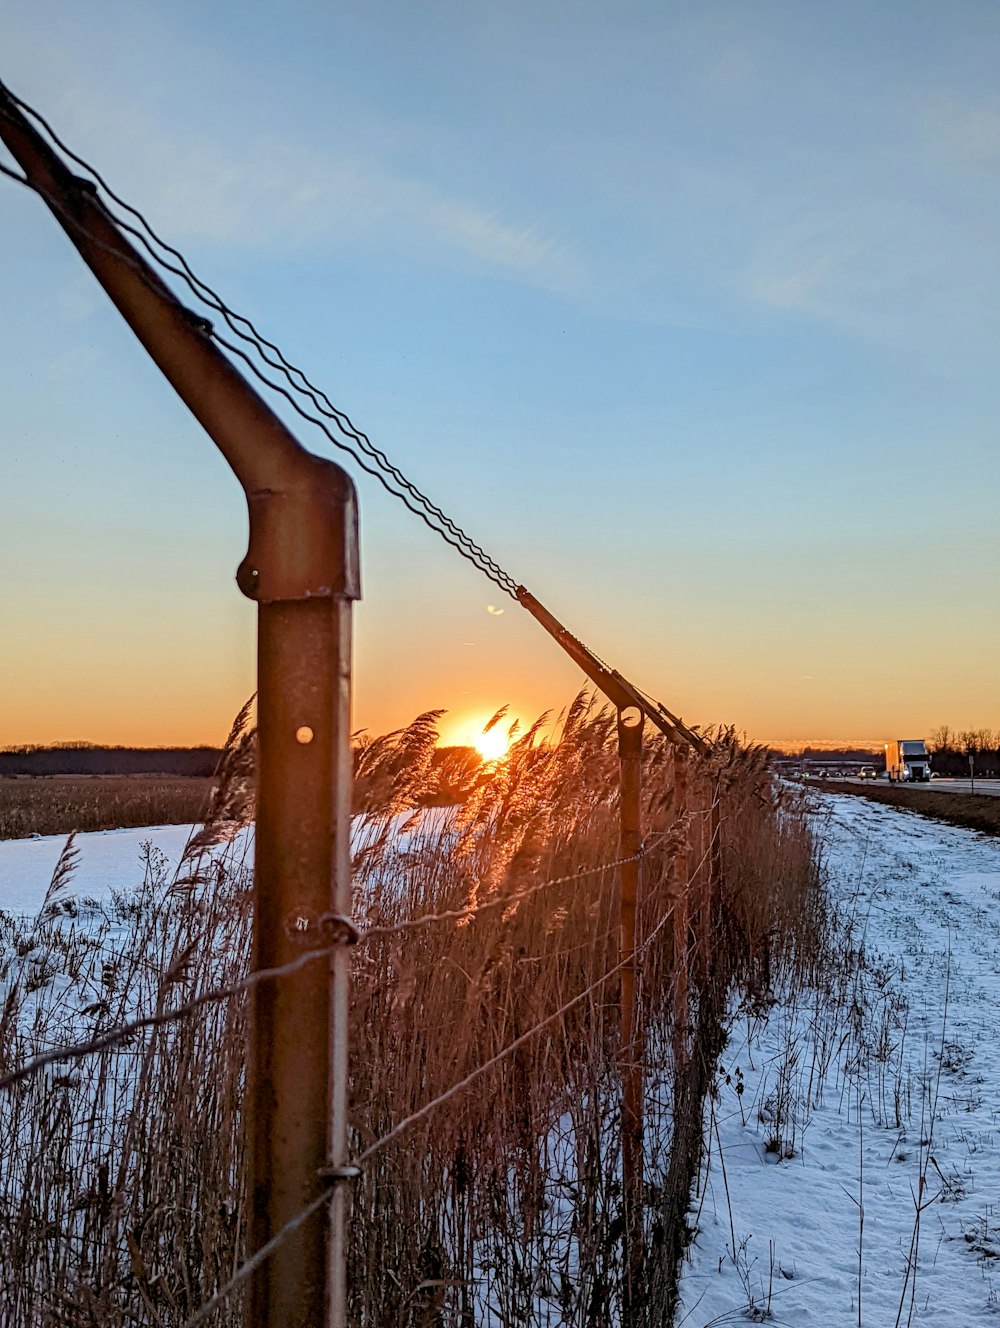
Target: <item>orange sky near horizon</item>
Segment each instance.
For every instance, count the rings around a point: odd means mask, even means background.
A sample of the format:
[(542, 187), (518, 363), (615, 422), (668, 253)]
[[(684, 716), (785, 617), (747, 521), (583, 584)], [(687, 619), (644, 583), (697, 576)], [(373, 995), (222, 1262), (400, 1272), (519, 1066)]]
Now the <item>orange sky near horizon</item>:
[[(190, 637), (185, 643), (166, 615), (134, 603), (129, 637), (111, 645), (93, 601), (63, 600), (52, 625), (36, 603), (18, 633), (0, 642), (0, 665), (5, 701), (0, 711), (0, 746), (81, 741), (112, 745), (167, 746), (220, 745), (237, 711), (254, 690), (255, 612), (233, 588), (201, 614), (195, 602), (186, 619)], [(501, 615), (491, 614), (481, 593), (474, 589), (433, 611), (425, 606), (395, 611), (367, 621), (364, 602), (356, 610), (353, 727), (377, 734), (402, 726), (426, 710), (443, 709), (439, 725), (443, 745), (471, 745), (497, 708), (509, 706), (502, 728), (517, 720), (523, 730), (548, 710), (553, 724), (587, 680), (545, 632), (513, 601)], [(836, 745), (878, 749), (888, 736), (922, 736), (943, 722), (957, 728), (991, 726), (994, 721), (993, 698), (986, 678), (963, 698), (928, 707), (924, 697), (925, 678), (895, 678), (891, 668), (855, 667), (845, 646), (819, 680), (795, 678), (793, 669), (775, 671), (771, 644), (744, 639), (740, 670), (690, 637), (674, 643), (673, 686), (658, 682), (649, 663), (649, 644), (622, 635), (617, 645), (603, 636), (590, 642), (605, 658), (691, 724), (733, 723), (748, 739), (788, 750)], [(941, 695), (950, 694), (942, 668)]]

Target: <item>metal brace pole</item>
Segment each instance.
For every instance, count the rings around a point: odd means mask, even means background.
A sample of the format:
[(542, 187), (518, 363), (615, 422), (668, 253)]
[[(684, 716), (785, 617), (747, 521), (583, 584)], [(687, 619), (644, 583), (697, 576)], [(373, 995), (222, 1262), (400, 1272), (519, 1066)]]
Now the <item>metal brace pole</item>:
[(620, 1003), (623, 1104), (622, 1115), (622, 1157), (624, 1240), (623, 1326), (629, 1328), (638, 1323), (641, 1303), (644, 1250), (643, 1213), (644, 1181), (643, 1158), (643, 1072), (644, 1050), (641, 1020), (637, 1019), (635, 954), (637, 934), (637, 916), (641, 875), (641, 772), (644, 717), (642, 711), (632, 707), (618, 710), (618, 743), (620, 763), (620, 829), (621, 873), (619, 954), (622, 965)]
[[(205, 320), (183, 307), (108, 217), (91, 182), (76, 178), (32, 127), (0, 85), (0, 136), (152, 358), (222, 452), (247, 495), (250, 546), (237, 574), (239, 588), (258, 603), (258, 796), (255, 859), (253, 962), (255, 969), (282, 965), (311, 949), (350, 939), (342, 920), (349, 914), (351, 602), (361, 596), (355, 486), (340, 467), (307, 453), (213, 343)], [(246, 1087), (251, 1181), (250, 1246), (259, 1249), (330, 1186), (330, 1202), (281, 1244), (254, 1279), (248, 1322), (254, 1328), (342, 1328), (346, 1321), (344, 1261), (344, 1186), (331, 1180), (346, 1163), (347, 1014), (349, 953), (342, 944), (329, 961), (317, 961), (287, 978), (255, 987), (252, 1011), (253, 1040)]]

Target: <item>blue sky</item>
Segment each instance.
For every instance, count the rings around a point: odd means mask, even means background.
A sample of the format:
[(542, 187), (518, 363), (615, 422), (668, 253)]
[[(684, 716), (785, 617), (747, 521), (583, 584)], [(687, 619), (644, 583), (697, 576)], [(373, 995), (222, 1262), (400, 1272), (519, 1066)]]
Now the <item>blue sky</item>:
[[(235, 307), (251, 315), (433, 498), (594, 648), (693, 722), (731, 721), (762, 739), (881, 737), (940, 724), (1000, 726), (995, 690), (1000, 272), (1000, 12), (992, 4), (503, 4), (239, 4), (7, 3), (0, 75), (109, 178)], [(0, 742), (82, 738), (147, 742), (213, 740), (253, 685), (253, 611), (231, 584), (246, 533), (240, 497), (227, 468), (166, 388), (38, 201), (0, 179), (0, 227), (6, 239), (0, 336), (5, 484), (0, 500), (6, 631), (0, 649)], [(365, 597), (357, 612), (356, 723), (382, 730), (434, 705), (449, 707), (455, 732), (507, 701), (524, 719), (569, 700), (579, 677), (517, 606), (490, 615), (498, 593), (365, 478), (360, 475)]]

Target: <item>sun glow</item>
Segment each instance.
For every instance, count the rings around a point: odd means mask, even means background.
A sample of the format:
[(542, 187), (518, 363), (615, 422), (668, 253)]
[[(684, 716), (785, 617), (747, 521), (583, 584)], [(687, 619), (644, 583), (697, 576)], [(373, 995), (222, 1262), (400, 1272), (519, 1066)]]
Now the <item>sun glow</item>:
[(495, 726), (487, 732), (482, 732), (473, 738), (473, 744), (484, 761), (492, 761), (502, 758), (506, 753), (511, 743), (506, 729)]

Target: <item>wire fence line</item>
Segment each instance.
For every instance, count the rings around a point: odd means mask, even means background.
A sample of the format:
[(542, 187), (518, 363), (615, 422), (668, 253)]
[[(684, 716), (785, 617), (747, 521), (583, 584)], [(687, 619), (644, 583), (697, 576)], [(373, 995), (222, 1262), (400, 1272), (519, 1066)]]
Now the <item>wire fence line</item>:
[[(291, 370), (269, 357), (265, 347), (273, 343), (257, 342), (235, 326), (236, 333), (257, 349), (265, 363), (285, 374), (291, 390), (271, 380), (246, 352), (217, 333), (208, 320), (197, 320), (202, 331), (236, 359), (240, 360), (261, 384), (284, 399), (302, 419), (319, 429), (333, 447), (347, 454), (367, 474), (378, 481), (382, 487), (511, 598), (516, 599), (517, 582), (456, 524), (393, 465), (372, 445), (365, 447), (367, 435), (340, 422), (348, 418), (331, 406), (324, 410), (319, 389), (298, 387), (291, 375)], [(147, 270), (118, 249), (95, 238), (52, 192), (1, 164), (0, 172), (45, 199), (70, 229), (87, 238), (89, 244), (128, 266), (152, 291), (169, 294), (179, 312), (190, 318), (193, 313), (165, 286), (154, 285)], [(141, 243), (162, 268), (188, 281), (182, 269), (163, 261), (140, 231), (119, 217), (102, 203), (102, 207), (110, 221)], [(302, 395), (321, 413), (344, 429), (348, 439), (336, 435), (324, 419), (312, 413), (301, 404)], [(227, 311), (227, 322), (231, 323), (231, 311)]]
[(443, 922), (472, 921), (482, 913), (513, 906), (547, 889), (607, 872), (642, 857), (640, 853), (555, 878), (543, 880), (521, 890), (495, 895), (484, 901), (458, 909), (430, 913), (393, 923), (360, 928), (352, 918), (331, 912), (320, 919), (319, 926), (341, 932), (337, 941), (325, 946), (309, 949), (284, 965), (257, 970), (241, 980), (197, 995), (181, 1005), (132, 1020), (84, 1042), (54, 1048), (0, 1076), (0, 1092), (53, 1065), (80, 1059), (112, 1047), (145, 1030), (161, 1027), (188, 1016), (205, 1007), (251, 991), (262, 984), (294, 974), (318, 960), (331, 957), (345, 945), (354, 945)]
[[(179, 278), (199, 302), (222, 316), (233, 332), (259, 355), (264, 364), (284, 376), (287, 388), (271, 379), (247, 353), (217, 333), (209, 320), (196, 317), (165, 284), (155, 289), (166, 294), (185, 315), (195, 318), (202, 330), (232, 357), (239, 360), (260, 384), (283, 399), (305, 421), (318, 429), (333, 447), (351, 456), (356, 464), (506, 595), (519, 602), (522, 585), (419, 488), (321, 389), (245, 316), (232, 309), (216, 290), (196, 274), (181, 250), (162, 239), (142, 212), (117, 194), (94, 166), (67, 146), (43, 115), (0, 82), (0, 89), (49, 136), (53, 144), (92, 178), (80, 182), (89, 184), (138, 221), (138, 228), (117, 215), (112, 207), (98, 196), (101, 207), (110, 222), (135, 238), (157, 266)], [(690, 731), (663, 703), (628, 683), (650, 715), (658, 715), (679, 731), (684, 741), (697, 748), (704, 745), (696, 729)], [(52, 195), (16, 172), (5, 169), (4, 173), (43, 196), (78, 234), (84, 228)], [(629, 681), (579, 638), (578, 642), (607, 675), (624, 682)], [(130, 266), (148, 285), (150, 276), (125, 254), (99, 242), (99, 246)], [(319, 415), (302, 405), (303, 397)], [(342, 437), (329, 427), (334, 422)]]
[[(250, 990), (261, 983), (286, 976), (319, 959), (331, 955), (340, 945), (405, 932), (443, 922), (456, 922), (496, 908), (509, 907), (548, 888), (565, 885), (614, 870), (645, 857), (651, 845), (676, 837), (676, 827), (653, 834), (638, 853), (613, 859), (598, 865), (538, 881), (523, 889), (495, 895), (466, 908), (437, 911), (400, 920), (391, 924), (376, 924), (361, 931), (350, 918), (333, 916), (327, 921), (340, 927), (343, 933), (337, 944), (306, 952), (287, 965), (254, 973), (242, 980), (196, 996), (184, 1005), (133, 1021), (88, 1042), (69, 1047), (56, 1048), (0, 1078), (0, 1089), (7, 1088), (49, 1065), (72, 1058), (81, 1058), (119, 1042), (146, 1028), (159, 1027), (182, 1018), (211, 1003)], [(631, 955), (619, 960), (586, 987), (444, 1091), (398, 1123), (352, 1158), (348, 1166), (351, 1175), (419, 1122), (452, 1099), (618, 975), (628, 963), (648, 949), (676, 912), (677, 904), (673, 902)], [(237, 1274), (187, 1323), (200, 1324), (330, 1197), (323, 1192), (239, 1268)], [(716, 824), (711, 842), (697, 863), (687, 870), (692, 879), (708, 861), (719, 828)], [(338, 1176), (335, 1184), (348, 1177)]]
[[(524, 889), (496, 895), (470, 908), (438, 911), (360, 930), (350, 918), (336, 916), (329, 919), (344, 931), (337, 944), (306, 952), (291, 963), (274, 969), (259, 971), (242, 980), (202, 994), (179, 1007), (139, 1019), (83, 1044), (56, 1049), (0, 1078), (0, 1090), (48, 1066), (71, 1057), (81, 1058), (119, 1042), (146, 1028), (160, 1027), (189, 1015), (208, 1004), (248, 991), (261, 983), (280, 978), (333, 953), (340, 946), (466, 918), (504, 906), (508, 907), (551, 887), (565, 885), (614, 870), (645, 857), (651, 845), (674, 838), (676, 827), (653, 834), (639, 852), (534, 883)], [(329, 1184), (262, 1247), (252, 1253), (223, 1286), (185, 1322), (184, 1328), (202, 1324), (331, 1198), (330, 1186), (353, 1180), (368, 1162), (465, 1090), (606, 985), (649, 949), (678, 911), (678, 902), (672, 902), (634, 951), (606, 969), (597, 978), (490, 1057), (475, 1065), (469, 1072), (354, 1155), (338, 1174), (326, 1177)], [(693, 880), (709, 861), (719, 825), (696, 863), (687, 867), (687, 876)]]

